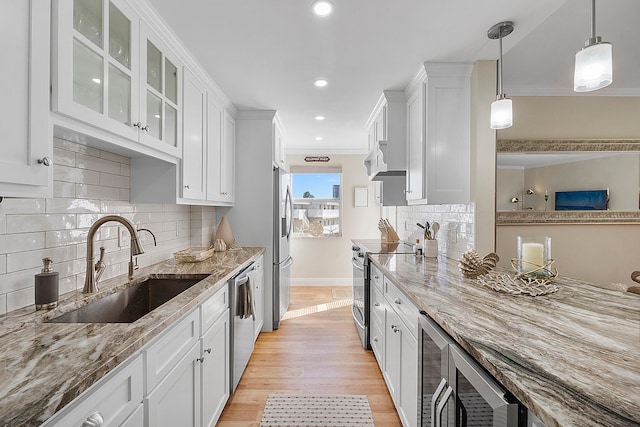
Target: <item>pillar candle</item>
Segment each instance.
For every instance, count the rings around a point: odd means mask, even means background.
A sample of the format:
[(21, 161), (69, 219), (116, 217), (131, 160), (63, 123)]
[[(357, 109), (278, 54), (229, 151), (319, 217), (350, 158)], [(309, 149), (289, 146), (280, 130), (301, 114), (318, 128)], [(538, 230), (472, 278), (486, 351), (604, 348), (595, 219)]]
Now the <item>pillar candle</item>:
[(537, 269), (537, 266), (544, 266), (544, 248), (543, 244), (539, 243), (522, 243), (522, 268), (524, 272), (526, 272)]

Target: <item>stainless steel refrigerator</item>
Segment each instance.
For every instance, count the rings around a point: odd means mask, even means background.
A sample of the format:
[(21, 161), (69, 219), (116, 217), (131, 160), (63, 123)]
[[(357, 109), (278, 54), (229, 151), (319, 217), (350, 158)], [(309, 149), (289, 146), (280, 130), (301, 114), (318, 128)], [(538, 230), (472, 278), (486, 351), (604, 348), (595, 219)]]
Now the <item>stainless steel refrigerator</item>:
[(290, 252), (290, 242), (293, 220), (293, 208), (289, 174), (281, 168), (274, 167), (273, 173), (274, 203), (274, 218), (276, 222), (273, 226), (273, 320), (273, 329), (278, 329), (280, 321), (288, 308), (290, 300), (290, 268), (293, 262)]
[(277, 117), (276, 111), (252, 111), (239, 111), (236, 117), (236, 156), (233, 207), (216, 207), (218, 222), (224, 214), (230, 224), (234, 238), (243, 246), (264, 247), (264, 319), (263, 331), (267, 332), (279, 327), (280, 320), (286, 311), (289, 303), (290, 273), (292, 261), (289, 250), (290, 236), (292, 225), (292, 209), (289, 176), (285, 170), (276, 166), (274, 160), (274, 128)]

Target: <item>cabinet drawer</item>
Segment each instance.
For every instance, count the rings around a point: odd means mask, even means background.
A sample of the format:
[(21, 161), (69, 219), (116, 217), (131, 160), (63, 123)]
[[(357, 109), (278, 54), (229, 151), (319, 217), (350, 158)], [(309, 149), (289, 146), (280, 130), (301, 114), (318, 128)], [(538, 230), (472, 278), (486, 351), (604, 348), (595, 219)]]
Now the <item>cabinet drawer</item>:
[(382, 292), (376, 288), (371, 288), (371, 305), (370, 312), (371, 324), (377, 324), (382, 330), (384, 323), (385, 305), (385, 301), (382, 295)]
[(222, 313), (229, 307), (228, 292), (228, 285), (225, 286), (201, 304), (201, 334), (204, 334), (213, 324)]
[(199, 321), (199, 312), (197, 309), (192, 311), (179, 321), (170, 329), (157, 338), (148, 348), (145, 352), (146, 364), (146, 376), (147, 393), (154, 389), (160, 381), (176, 364), (198, 340), (200, 328)]
[(417, 337), (418, 320), (419, 316), (419, 310), (408, 296), (407, 296), (394, 285), (389, 279), (385, 277), (384, 280), (385, 296), (389, 306), (395, 311), (408, 328), (413, 337)]
[(378, 364), (382, 372), (384, 369), (384, 336), (383, 332), (384, 324), (380, 325), (376, 323), (371, 323), (370, 339), (370, 343), (375, 356), (378, 362)]
[(72, 403), (64, 410), (44, 424), (48, 427), (55, 426), (80, 426), (94, 414), (99, 414), (104, 421), (103, 426), (118, 426), (125, 425), (129, 418), (141, 404), (143, 396), (143, 366), (142, 357), (138, 356), (129, 363), (125, 362), (125, 367), (114, 374), (110, 374), (91, 388)]
[(372, 263), (370, 265), (370, 281), (373, 288), (373, 286), (377, 287), (380, 291), (383, 291), (383, 279), (384, 277), (381, 271)]

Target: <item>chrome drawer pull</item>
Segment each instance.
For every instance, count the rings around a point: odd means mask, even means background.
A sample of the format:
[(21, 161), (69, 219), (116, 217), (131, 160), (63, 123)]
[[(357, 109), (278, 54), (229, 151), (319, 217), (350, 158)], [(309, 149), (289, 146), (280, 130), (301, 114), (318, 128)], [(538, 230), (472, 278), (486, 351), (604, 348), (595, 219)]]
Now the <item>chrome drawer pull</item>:
[(92, 414), (83, 422), (81, 427), (99, 427), (103, 426), (104, 422), (104, 418), (100, 412), (96, 412)]
[(394, 301), (394, 303), (400, 305), (398, 304), (402, 304), (402, 301), (398, 298), (397, 297)]

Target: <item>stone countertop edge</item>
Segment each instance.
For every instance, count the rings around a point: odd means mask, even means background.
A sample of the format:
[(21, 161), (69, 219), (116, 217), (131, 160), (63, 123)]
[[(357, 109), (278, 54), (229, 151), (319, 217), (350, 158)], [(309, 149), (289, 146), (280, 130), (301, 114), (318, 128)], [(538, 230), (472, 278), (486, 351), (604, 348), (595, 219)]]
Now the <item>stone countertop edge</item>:
[(587, 282), (560, 276), (554, 282), (561, 288), (555, 294), (535, 297), (499, 293), (463, 276), (458, 269), (458, 261), (440, 256), (438, 260), (418, 259), (412, 255), (370, 254), (370, 259), (396, 285), (430, 316), (512, 394), (538, 417), (547, 427), (566, 426), (621, 426), (640, 425), (640, 299), (638, 295), (601, 288)]
[[(136, 271), (131, 281), (124, 275), (100, 282), (100, 292), (85, 296), (79, 289), (62, 295), (57, 309), (49, 311), (35, 311), (33, 305), (0, 316), (0, 426), (36, 426), (41, 424), (110, 372), (180, 318), (223, 287), (231, 277), (265, 252), (265, 248), (244, 248), (238, 251), (217, 252), (209, 259), (196, 263), (178, 263), (172, 258)], [(163, 277), (202, 278), (201, 281), (133, 323), (98, 323), (76, 324), (42, 323), (44, 321), (86, 304), (146, 278)]]

